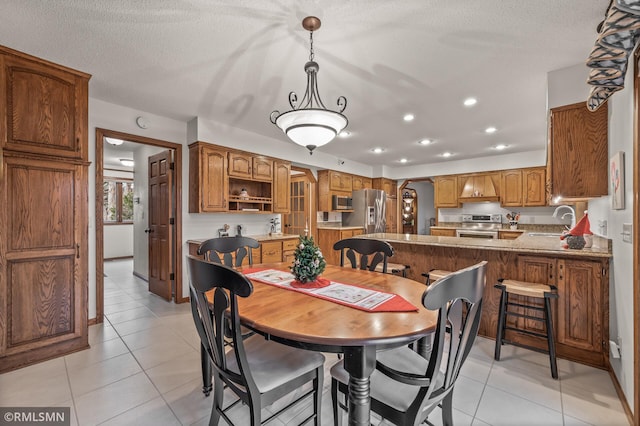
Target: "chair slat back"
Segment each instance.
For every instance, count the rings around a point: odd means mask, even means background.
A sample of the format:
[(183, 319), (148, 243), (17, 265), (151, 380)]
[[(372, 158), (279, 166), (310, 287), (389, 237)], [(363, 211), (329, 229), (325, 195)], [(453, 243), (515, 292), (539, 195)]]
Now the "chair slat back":
[[(257, 389), (249, 369), (243, 342), (237, 302), (237, 297), (249, 297), (253, 291), (253, 285), (246, 277), (230, 267), (217, 263), (208, 262), (193, 256), (187, 256), (190, 279), (190, 288), (192, 315), (203, 346), (209, 355), (215, 369), (225, 378), (241, 387)], [(225, 321), (230, 322), (232, 344), (239, 373), (230, 370), (227, 365), (229, 352), (225, 350)], [(207, 298), (212, 294), (212, 300)]]
[(453, 387), (463, 364), (472, 348), (479, 327), (486, 276), (486, 260), (475, 265), (454, 272), (431, 285), (425, 292), (423, 296), (423, 305), (429, 310), (438, 310), (438, 321), (435, 334), (433, 347), (427, 373), (431, 380), (424, 404), (428, 405), (430, 398), (445, 394)]
[(393, 249), (391, 245), (385, 241), (365, 238), (348, 238), (339, 241), (334, 244), (333, 249), (341, 251), (340, 258), (340, 266), (345, 266), (345, 256), (349, 261), (352, 268), (365, 270), (374, 271), (381, 262), (383, 266), (383, 272), (387, 273), (387, 259), (393, 255)]
[(253, 265), (252, 249), (259, 248), (259, 241), (249, 237), (235, 236), (237, 237), (224, 237), (208, 239), (200, 244), (197, 251), (197, 255), (203, 255), (205, 260), (225, 265), (231, 267), (240, 267), (245, 258), (248, 258), (249, 265)]

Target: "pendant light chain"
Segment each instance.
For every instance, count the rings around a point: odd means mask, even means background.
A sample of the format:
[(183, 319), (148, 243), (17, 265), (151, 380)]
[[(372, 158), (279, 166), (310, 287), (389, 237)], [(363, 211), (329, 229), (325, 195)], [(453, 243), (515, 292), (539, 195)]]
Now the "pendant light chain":
[(314, 59), (313, 39), (313, 31), (310, 31), (310, 52), (309, 61), (313, 61)]

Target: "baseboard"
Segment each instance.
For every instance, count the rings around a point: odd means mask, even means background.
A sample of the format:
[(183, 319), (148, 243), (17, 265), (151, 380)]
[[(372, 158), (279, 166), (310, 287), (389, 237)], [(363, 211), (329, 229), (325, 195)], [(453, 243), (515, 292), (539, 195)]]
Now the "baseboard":
[(628, 421), (630, 425), (634, 425), (634, 416), (628, 404), (626, 397), (610, 363), (609, 362), (609, 366), (608, 370), (617, 394), (622, 405)]
[(115, 257), (105, 258), (102, 260), (107, 261), (121, 260), (128, 259), (133, 259), (133, 256), (122, 256), (120, 257)]
[(95, 318), (89, 318), (87, 322), (88, 326), (92, 326), (97, 324), (97, 318), (93, 317)]
[(148, 277), (146, 277), (135, 271), (133, 271), (133, 275), (137, 277), (146, 282), (148, 282)]

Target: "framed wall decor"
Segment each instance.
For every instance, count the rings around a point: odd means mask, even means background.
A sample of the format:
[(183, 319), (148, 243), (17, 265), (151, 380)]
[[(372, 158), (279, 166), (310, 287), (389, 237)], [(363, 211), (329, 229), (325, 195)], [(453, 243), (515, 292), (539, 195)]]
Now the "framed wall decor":
[(610, 194), (612, 198), (612, 209), (619, 210), (625, 208), (625, 196), (624, 173), (624, 151), (619, 151), (610, 158)]

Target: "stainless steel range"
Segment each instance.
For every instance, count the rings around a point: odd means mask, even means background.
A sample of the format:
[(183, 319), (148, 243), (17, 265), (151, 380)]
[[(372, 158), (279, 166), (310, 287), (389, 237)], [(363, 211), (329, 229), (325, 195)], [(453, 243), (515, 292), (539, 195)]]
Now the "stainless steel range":
[(497, 239), (498, 237), (498, 231), (501, 227), (502, 217), (500, 214), (462, 214), (462, 227), (457, 229), (456, 230), (456, 237), (462, 237)]

